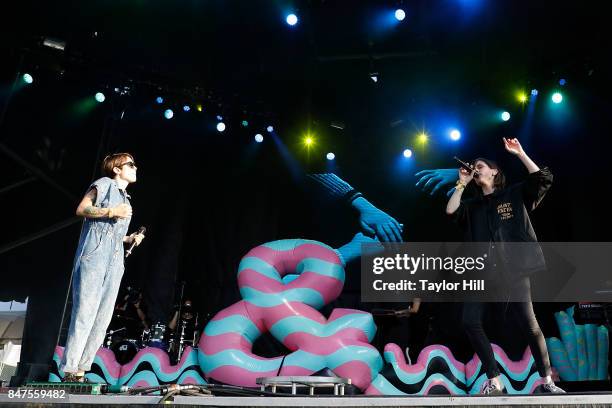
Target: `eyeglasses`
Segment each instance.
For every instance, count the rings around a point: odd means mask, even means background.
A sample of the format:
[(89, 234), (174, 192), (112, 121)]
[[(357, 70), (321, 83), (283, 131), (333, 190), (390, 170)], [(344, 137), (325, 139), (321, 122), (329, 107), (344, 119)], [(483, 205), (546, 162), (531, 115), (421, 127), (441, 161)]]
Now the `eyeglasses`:
[(133, 169), (137, 168), (136, 164), (134, 162), (130, 161), (123, 163), (116, 167), (122, 168), (120, 167), (122, 167), (126, 165)]

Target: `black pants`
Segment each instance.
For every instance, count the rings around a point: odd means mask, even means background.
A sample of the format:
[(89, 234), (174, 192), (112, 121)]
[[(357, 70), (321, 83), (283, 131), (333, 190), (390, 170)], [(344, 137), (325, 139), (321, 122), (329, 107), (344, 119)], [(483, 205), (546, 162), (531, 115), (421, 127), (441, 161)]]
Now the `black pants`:
[[(531, 297), (529, 278), (527, 277), (512, 287), (513, 294), (512, 298), (519, 298), (523, 301), (505, 303), (501, 309), (507, 313), (509, 317), (518, 322), (519, 328), (526, 336), (540, 376), (544, 377), (552, 374), (549, 357), (544, 337), (534, 313)], [(484, 330), (482, 321), (485, 308), (495, 305), (491, 303), (475, 302), (464, 303), (462, 320), (464, 328), (472, 346), (481, 361), (488, 378), (494, 378), (500, 374), (490, 342)]]

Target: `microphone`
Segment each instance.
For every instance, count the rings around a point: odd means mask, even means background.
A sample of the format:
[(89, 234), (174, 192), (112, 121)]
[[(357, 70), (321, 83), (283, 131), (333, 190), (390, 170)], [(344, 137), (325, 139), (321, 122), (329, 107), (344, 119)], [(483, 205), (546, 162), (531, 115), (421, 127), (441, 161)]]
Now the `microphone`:
[[(132, 252), (136, 245), (136, 241), (133, 241), (128, 249), (125, 254), (125, 258), (127, 258)], [(143, 234), (146, 232), (146, 228), (143, 226), (141, 226), (137, 232), (137, 234)]]
[(456, 156), (454, 156), (454, 158), (460, 165), (462, 167), (471, 173), (472, 172), (474, 172), (475, 175), (479, 175), (479, 172), (475, 169), (471, 167), (468, 163), (463, 161)]

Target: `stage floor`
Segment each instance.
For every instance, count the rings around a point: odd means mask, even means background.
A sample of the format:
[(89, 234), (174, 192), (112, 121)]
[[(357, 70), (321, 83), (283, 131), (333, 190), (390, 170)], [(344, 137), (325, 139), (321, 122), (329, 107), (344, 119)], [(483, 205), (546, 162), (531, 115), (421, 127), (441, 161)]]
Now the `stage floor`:
[[(243, 407), (394, 407), (462, 407), (510, 406), (533, 407), (583, 407), (587, 406), (604, 407), (612, 407), (612, 393), (590, 393), (584, 394), (514, 396), (487, 397), (483, 396), (444, 396), (398, 397), (391, 396), (381, 397), (376, 396), (368, 397), (361, 396), (331, 397), (256, 397), (202, 396), (176, 396), (170, 404), (188, 406)], [(106, 406), (145, 405), (158, 404), (162, 396), (87, 395), (69, 395), (66, 400), (19, 400), (15, 398), (10, 399), (7, 394), (0, 394), (0, 406), (16, 406), (35, 403), (37, 407), (51, 406), (55, 408), (63, 405), (67, 406), (72, 404)]]

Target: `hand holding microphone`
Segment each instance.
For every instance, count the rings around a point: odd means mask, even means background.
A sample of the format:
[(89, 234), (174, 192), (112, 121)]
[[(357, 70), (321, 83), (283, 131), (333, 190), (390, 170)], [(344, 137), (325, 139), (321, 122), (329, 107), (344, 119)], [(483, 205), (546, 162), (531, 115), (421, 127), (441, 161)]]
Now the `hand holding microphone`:
[(146, 228), (143, 226), (139, 228), (139, 230), (135, 233), (133, 233), (129, 236), (132, 240), (130, 245), (128, 249), (125, 254), (126, 259), (129, 255), (131, 255), (133, 249), (140, 244), (145, 237), (144, 233), (146, 232)]
[(480, 174), (473, 166), (455, 156), (454, 155), (454, 159), (460, 164), (459, 175), (459, 180), (466, 186), (474, 177)]
[(454, 156), (454, 158), (460, 165), (462, 169), (465, 169), (468, 174), (471, 174), (472, 172), (476, 175), (479, 174), (478, 170), (475, 169), (474, 166), (473, 166), (466, 162), (460, 159), (456, 156)]

